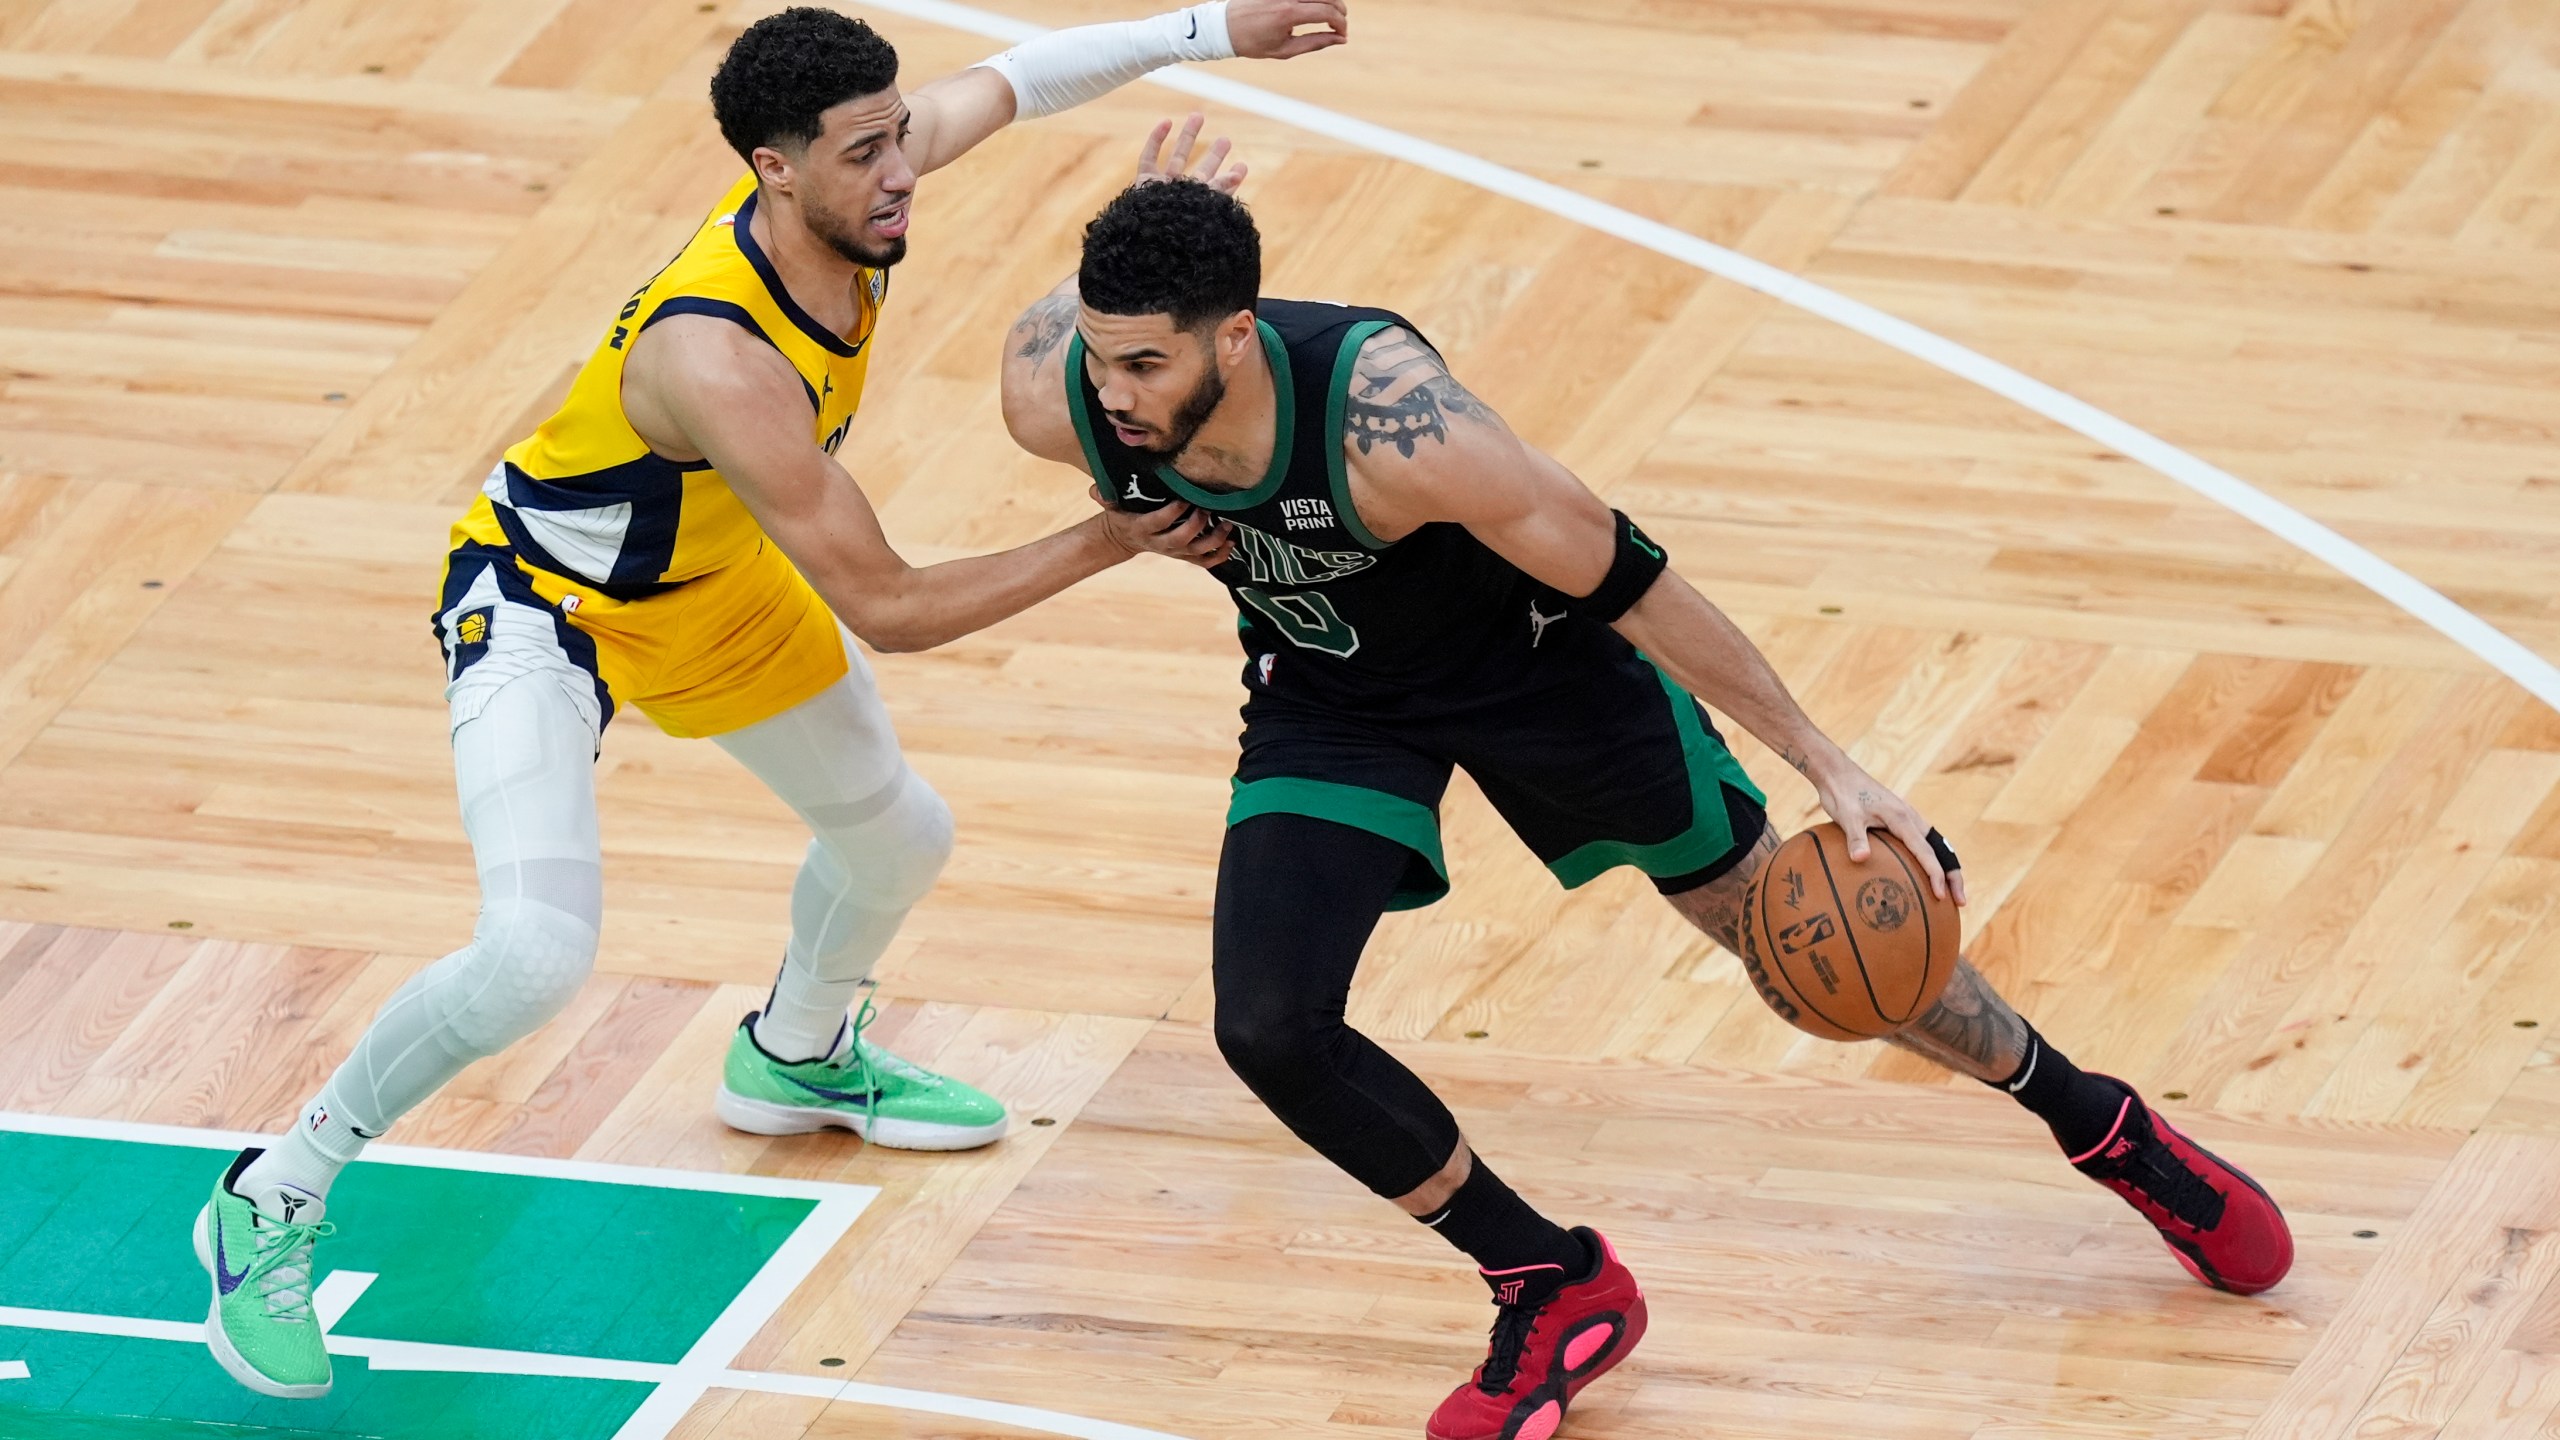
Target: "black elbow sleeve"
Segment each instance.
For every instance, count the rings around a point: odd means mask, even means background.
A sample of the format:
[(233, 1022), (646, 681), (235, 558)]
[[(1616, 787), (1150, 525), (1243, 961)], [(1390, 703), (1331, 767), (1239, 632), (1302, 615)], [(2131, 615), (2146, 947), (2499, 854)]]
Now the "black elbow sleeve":
[(1618, 620), (1641, 599), (1668, 566), (1664, 550), (1643, 533), (1624, 512), (1612, 510), (1616, 545), (1610, 568), (1599, 585), (1590, 595), (1571, 601), (1575, 614), (1606, 624)]

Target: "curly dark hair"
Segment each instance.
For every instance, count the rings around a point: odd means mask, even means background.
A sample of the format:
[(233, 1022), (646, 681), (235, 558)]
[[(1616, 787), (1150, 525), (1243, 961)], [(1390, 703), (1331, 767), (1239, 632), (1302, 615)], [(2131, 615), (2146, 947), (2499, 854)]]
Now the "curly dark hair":
[(760, 146), (806, 146), (820, 136), (822, 112), (847, 100), (884, 91), (895, 82), (899, 64), (893, 47), (864, 22), (828, 9), (796, 5), (753, 23), (733, 43), (709, 84), (713, 109), (723, 136), (745, 160)]
[(1079, 276), (1081, 302), (1100, 313), (1118, 315), (1168, 314), (1178, 328), (1196, 331), (1255, 308), (1261, 281), (1260, 235), (1250, 213), (1240, 201), (1197, 180), (1140, 182), (1119, 194), (1085, 229)]

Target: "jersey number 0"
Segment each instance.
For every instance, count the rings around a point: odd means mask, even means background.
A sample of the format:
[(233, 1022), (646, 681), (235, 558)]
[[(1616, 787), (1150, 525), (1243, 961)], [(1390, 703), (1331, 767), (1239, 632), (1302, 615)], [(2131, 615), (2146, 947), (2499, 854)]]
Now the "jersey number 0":
[(1250, 587), (1238, 587), (1236, 593), (1277, 626), (1293, 644), (1346, 659), (1355, 653), (1359, 645), (1358, 632), (1345, 622), (1324, 594), (1310, 591), (1274, 594)]

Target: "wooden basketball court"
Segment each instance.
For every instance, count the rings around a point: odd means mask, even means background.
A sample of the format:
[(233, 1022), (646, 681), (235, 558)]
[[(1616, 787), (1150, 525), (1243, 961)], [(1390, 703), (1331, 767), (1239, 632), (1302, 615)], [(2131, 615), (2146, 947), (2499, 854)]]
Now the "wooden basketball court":
[[(1445, 812), (1456, 894), (1383, 927), (1353, 1020), (1416, 1064), (1525, 1194), (1614, 1236), (1654, 1298), (1645, 1349), (1575, 1408), (1570, 1437), (2560, 1437), (2560, 714), (2351, 580), (2167, 478), (1943, 371), (1657, 254), (1344, 142), (1213, 109), (1250, 163), (1274, 293), (1390, 303), (1426, 326), (1471, 386), (1644, 523), (1763, 644), (1817, 717), (1961, 844), (1974, 885), (1971, 956), (2061, 1046), (2136, 1083), (2276, 1192), (2301, 1240), (2293, 1278), (2254, 1301), (2206, 1292), (2008, 1102), (1891, 1050), (1800, 1038), (1632, 875), (1561, 894), (1462, 781)], [(447, 525), (500, 449), (547, 411), (616, 305), (677, 246), (735, 171), (702, 98), (711, 65), (763, 0), (0, 0), (0, 1110), (61, 1119), (263, 1131), (286, 1122), (401, 978), (468, 937), (476, 889), (454, 806), (429, 608)], [(2517, 0), (1357, 0), (1349, 48), (1215, 72), (1481, 155), (1784, 267), (2020, 368), (2230, 470), (2408, 570), (2546, 657), (2560, 657), (2560, 4)], [(1405, 1436), (1482, 1352), (1483, 1288), (1451, 1251), (1302, 1148), (1228, 1075), (1208, 1037), (1208, 910), (1239, 696), (1229, 609), (1207, 578), (1149, 561), (943, 651), (877, 661), (911, 755), (959, 813), (959, 855), (881, 968), (887, 1043), (1007, 1098), (1022, 1123), (989, 1151), (941, 1157), (726, 1132), (707, 1105), (722, 1045), (771, 977), (804, 832), (719, 751), (622, 719), (602, 754), (608, 911), (601, 971), (564, 1017), (400, 1126), (405, 1144), (880, 1188), (737, 1362), (743, 1369), (1012, 1403), (1200, 1439)], [(1084, 513), (1083, 481), (1015, 453), (996, 416), (997, 349), (1178, 96), (1144, 86), (999, 138), (925, 185), (864, 410), (843, 453), (912, 558), (1015, 544)], [(1042, 1433), (844, 1398), (712, 1388), (673, 1432), (692, 1440)], [(884, 12), (912, 82), (989, 54), (993, 41)], [(1132, 0), (989, 0), (1049, 26), (1138, 13)], [(1811, 813), (1807, 788), (1743, 742), (1788, 829)]]

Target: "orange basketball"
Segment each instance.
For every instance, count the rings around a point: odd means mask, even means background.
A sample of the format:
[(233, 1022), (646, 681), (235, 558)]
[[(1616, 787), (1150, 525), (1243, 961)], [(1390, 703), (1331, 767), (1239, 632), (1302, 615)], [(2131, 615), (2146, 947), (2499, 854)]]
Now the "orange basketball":
[(1813, 1035), (1842, 1041), (1891, 1035), (1937, 1002), (1952, 977), (1961, 945), (1958, 913), (1953, 901), (1932, 895), (1926, 871), (1901, 843), (1885, 831), (1873, 831), (1868, 859), (1862, 866), (1848, 861), (1845, 831), (1828, 821), (1787, 840), (1757, 878), (1746, 900), (1744, 921), (1750, 932), (1745, 963), (1764, 1000), (1791, 1024)]

